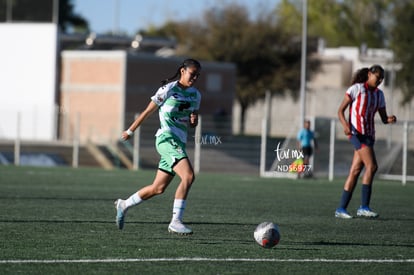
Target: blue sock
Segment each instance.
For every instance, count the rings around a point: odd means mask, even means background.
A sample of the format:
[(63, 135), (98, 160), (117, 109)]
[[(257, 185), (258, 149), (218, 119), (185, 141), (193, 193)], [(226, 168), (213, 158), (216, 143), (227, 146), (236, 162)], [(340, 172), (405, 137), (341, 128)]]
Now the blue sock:
[(345, 209), (347, 208), (350, 201), (352, 197), (352, 191), (348, 191), (344, 190), (343, 191), (341, 198), (340, 205), (339, 207)]
[(362, 207), (369, 207), (371, 195), (372, 190), (372, 186), (367, 184), (362, 184), (361, 204)]

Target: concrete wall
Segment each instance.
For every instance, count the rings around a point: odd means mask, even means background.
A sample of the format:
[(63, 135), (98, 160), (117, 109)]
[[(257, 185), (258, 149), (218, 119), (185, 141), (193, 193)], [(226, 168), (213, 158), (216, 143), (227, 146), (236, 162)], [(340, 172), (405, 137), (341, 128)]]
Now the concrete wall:
[(80, 51), (76, 52), (66, 51), (62, 53), (61, 88), (61, 105), (60, 136), (64, 139), (72, 140), (78, 128), (81, 141), (91, 140), (97, 142), (102, 142), (114, 139), (119, 136), (121, 128), (120, 123), (123, 113), (123, 101), (125, 89), (125, 69), (126, 56), (125, 52), (119, 51), (108, 51), (104, 52), (94, 51)]

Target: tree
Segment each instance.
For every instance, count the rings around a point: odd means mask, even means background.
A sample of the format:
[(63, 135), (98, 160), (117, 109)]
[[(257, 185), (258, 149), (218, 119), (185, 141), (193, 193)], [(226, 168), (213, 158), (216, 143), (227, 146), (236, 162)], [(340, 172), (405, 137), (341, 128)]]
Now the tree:
[[(364, 43), (369, 47), (384, 47), (387, 42), (386, 21), (392, 1), (392, 0), (320, 0), (316, 1), (308, 1), (308, 35), (311, 37), (320, 37), (325, 39), (328, 47), (349, 46), (359, 46)], [(301, 21), (299, 21), (301, 8), (301, 0), (282, 0), (278, 6), (276, 12), (279, 22), (283, 22), (284, 32), (299, 34)]]
[(247, 9), (243, 6), (232, 3), (220, 9), (216, 8), (207, 10), (201, 20), (170, 23), (151, 33), (155, 35), (174, 35), (180, 45), (180, 53), (184, 55), (190, 55), (203, 60), (230, 62), (236, 64), (237, 70), (236, 97), (241, 106), (241, 132), (244, 133), (244, 126), (245, 112), (249, 106), (264, 96), (266, 90), (274, 94), (289, 94), (296, 98), (298, 94), (300, 79), (301, 41), (295, 36), (281, 31), (282, 26), (277, 24), (272, 11), (263, 12), (255, 21), (250, 20)]
[(391, 33), (391, 46), (395, 54), (395, 61), (402, 64), (402, 68), (397, 75), (397, 85), (402, 89), (403, 97), (403, 105), (408, 103), (414, 98), (414, 79), (412, 76), (414, 69), (414, 56), (413, 52), (414, 46), (414, 38), (411, 32), (414, 25), (414, 2), (407, 0), (400, 0), (395, 2), (393, 13), (395, 22), (394, 22)]
[(342, 24), (337, 27), (347, 25), (347, 36), (351, 44), (349, 45), (360, 45), (363, 43), (367, 45), (367, 47), (374, 48), (379, 48), (386, 47), (388, 39), (387, 26), (387, 20), (393, 0), (361, 0), (357, 1), (351, 0), (345, 0), (342, 2), (338, 0), (339, 6), (342, 11), (340, 14), (339, 21)]
[(59, 22), (58, 24), (60, 29), (63, 33), (67, 32), (69, 28), (73, 28), (75, 31), (80, 32), (89, 32), (89, 24), (87, 20), (80, 15), (76, 14), (74, 11), (74, 5), (71, 0), (59, 0)]
[[(395, 55), (395, 62), (402, 64), (402, 69), (398, 72), (396, 85), (402, 90), (403, 96), (403, 104), (409, 103), (414, 96), (414, 79), (411, 74), (414, 70), (414, 57), (413, 53), (414, 45), (414, 39), (411, 34), (412, 28), (414, 25), (414, 2), (409, 0), (361, 0), (357, 1), (353, 0), (317, 0), (308, 2), (308, 31), (309, 35), (324, 38), (330, 47), (343, 46), (359, 46), (363, 44), (370, 48), (390, 47), (393, 51)], [(284, 22), (284, 31), (292, 33), (296, 33), (300, 22), (297, 20), (300, 0), (283, 0), (279, 5), (276, 12), (279, 20)]]

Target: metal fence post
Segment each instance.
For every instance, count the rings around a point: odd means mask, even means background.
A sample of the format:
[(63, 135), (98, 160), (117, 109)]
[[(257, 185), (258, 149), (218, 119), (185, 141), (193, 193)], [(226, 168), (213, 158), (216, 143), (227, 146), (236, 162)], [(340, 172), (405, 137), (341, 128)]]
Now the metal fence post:
[(80, 136), (79, 138), (80, 132), (80, 113), (77, 113), (76, 117), (74, 133), (73, 142), (73, 146), (72, 163), (72, 167), (74, 168), (78, 168), (79, 164), (79, 152)]
[(19, 111), (17, 114), (17, 135), (15, 140), (14, 151), (14, 164), (17, 166), (21, 165), (20, 164), (20, 158), (21, 140), (21, 114)]
[(196, 128), (195, 129), (195, 138), (194, 157), (194, 170), (195, 174), (198, 174), (200, 171), (201, 148), (202, 122), (202, 118), (200, 114), (198, 117), (198, 124)]
[(403, 147), (402, 166), (402, 185), (405, 186), (407, 181), (407, 160), (408, 142), (408, 131), (409, 127), (408, 125), (408, 121), (406, 121), (404, 122), (403, 133)]
[(139, 171), (140, 163), (140, 136), (141, 132), (140, 127), (138, 127), (134, 135), (133, 160), (133, 170), (137, 171), (138, 169)]
[(335, 147), (336, 129), (336, 121), (333, 119), (332, 118), (330, 125), (330, 136), (329, 163), (329, 181), (332, 181), (334, 178), (334, 169)]

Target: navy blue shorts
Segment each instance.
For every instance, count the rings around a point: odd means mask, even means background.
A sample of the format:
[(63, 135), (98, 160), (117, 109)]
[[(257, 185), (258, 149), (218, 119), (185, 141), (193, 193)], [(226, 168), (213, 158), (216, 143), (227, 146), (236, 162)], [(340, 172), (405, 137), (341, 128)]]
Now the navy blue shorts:
[(311, 146), (304, 146), (306, 147), (302, 147), (302, 150), (304, 157), (311, 157), (313, 153), (313, 150)]
[(373, 137), (365, 135), (358, 134), (354, 134), (349, 137), (350, 142), (354, 145), (355, 150), (358, 150), (364, 147), (373, 147), (375, 142), (375, 140)]

